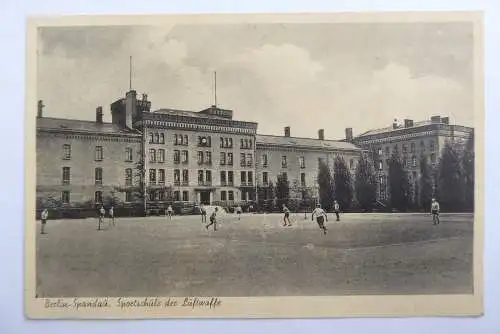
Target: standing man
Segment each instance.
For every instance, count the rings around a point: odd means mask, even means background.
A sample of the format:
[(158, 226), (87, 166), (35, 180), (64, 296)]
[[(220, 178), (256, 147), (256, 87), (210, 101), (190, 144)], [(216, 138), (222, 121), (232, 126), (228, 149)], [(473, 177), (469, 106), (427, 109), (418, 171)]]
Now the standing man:
[(113, 227), (114, 226), (115, 226), (114, 208), (115, 207), (111, 206), (108, 212), (109, 212), (109, 216)]
[(206, 209), (203, 203), (200, 206), (200, 211), (202, 223), (206, 223), (206, 218), (207, 214)]
[(207, 230), (212, 225), (214, 225), (214, 231), (217, 231), (216, 223), (216, 216), (218, 209), (218, 207), (215, 207), (215, 209), (211, 215), (210, 218), (210, 222), (209, 224), (205, 226)]
[(45, 226), (48, 218), (48, 211), (46, 208), (42, 211), (41, 216), (41, 234), (46, 234), (45, 230)]
[(317, 204), (317, 206), (315, 209), (312, 213), (312, 221), (314, 221), (314, 217), (316, 216), (316, 220), (319, 227), (323, 230), (323, 234), (326, 235), (327, 233), (327, 229), (325, 225), (324, 224), (325, 218), (327, 222), (328, 220), (328, 218), (326, 212), (322, 209), (320, 204)]
[(439, 204), (435, 198), (432, 198), (431, 209), (431, 213), (433, 217), (433, 225), (436, 225), (440, 223), (439, 215), (440, 211), (440, 207)]
[(336, 215), (336, 221), (340, 221), (340, 215), (339, 217), (340, 211), (340, 206), (339, 204), (335, 199), (334, 204), (334, 211)]
[(242, 208), (239, 204), (236, 208), (236, 211), (238, 218), (239, 221), (241, 219), (242, 209)]
[(166, 215), (168, 216), (170, 220), (172, 219), (173, 209), (171, 205), (169, 205), (166, 211)]
[(99, 210), (98, 219), (98, 230), (102, 229), (101, 228), (101, 224), (103, 223), (103, 220), (105, 216), (105, 210), (103, 205), (102, 204)]
[(289, 219), (290, 214), (290, 210), (287, 208), (285, 204), (283, 204), (284, 219), (284, 223), (283, 226), (287, 226), (287, 220), (288, 222), (288, 226), (291, 226), (290, 217)]

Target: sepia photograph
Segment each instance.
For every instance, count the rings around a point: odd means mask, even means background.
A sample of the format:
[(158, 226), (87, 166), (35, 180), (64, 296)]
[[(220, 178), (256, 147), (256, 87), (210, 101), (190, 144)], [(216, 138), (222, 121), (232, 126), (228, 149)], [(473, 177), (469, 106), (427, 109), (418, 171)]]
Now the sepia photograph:
[(481, 15), (477, 13), (177, 15), (32, 19), (28, 27), (26, 139), (26, 315), (37, 318), (100, 317), (296, 317), (478, 315), (482, 314), (482, 163), (483, 108)]

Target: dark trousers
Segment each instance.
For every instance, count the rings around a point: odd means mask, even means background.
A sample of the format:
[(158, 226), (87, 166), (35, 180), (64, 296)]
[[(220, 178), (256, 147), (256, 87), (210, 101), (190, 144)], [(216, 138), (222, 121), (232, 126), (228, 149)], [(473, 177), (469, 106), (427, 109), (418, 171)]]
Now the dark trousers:
[(339, 221), (340, 220), (339, 211), (335, 211), (336, 216), (336, 220)]

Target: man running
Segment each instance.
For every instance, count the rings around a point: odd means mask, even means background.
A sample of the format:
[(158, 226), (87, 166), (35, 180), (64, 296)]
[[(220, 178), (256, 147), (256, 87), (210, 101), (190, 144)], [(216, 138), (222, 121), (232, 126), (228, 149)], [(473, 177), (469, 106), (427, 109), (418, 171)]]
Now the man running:
[(439, 215), (440, 211), (440, 207), (439, 204), (435, 198), (432, 198), (431, 209), (431, 213), (433, 217), (433, 225), (441, 224), (440, 223)]
[(202, 223), (206, 223), (206, 218), (207, 214), (206, 209), (203, 203), (202, 205), (201, 203), (200, 207), (200, 211)]
[(237, 217), (238, 215), (238, 220), (242, 219), (241, 218), (242, 210), (241, 206), (238, 206), (235, 211), (236, 211)]
[(316, 216), (316, 220), (319, 227), (323, 230), (323, 234), (326, 235), (327, 233), (327, 229), (325, 225), (324, 224), (325, 218), (327, 222), (328, 220), (328, 218), (326, 212), (322, 209), (320, 204), (318, 204), (314, 211), (312, 213), (312, 221), (314, 221), (314, 217)]
[(287, 220), (288, 222), (288, 226), (291, 226), (290, 217), (289, 219), (290, 214), (290, 210), (287, 208), (285, 204), (283, 204), (284, 220), (283, 218), (284, 222), (283, 226), (287, 226)]
[(46, 234), (45, 229), (46, 224), (48, 217), (48, 210), (46, 209), (44, 209), (41, 214), (41, 234)]
[(171, 205), (169, 205), (166, 211), (166, 213), (170, 220), (172, 219), (173, 209)]
[(212, 225), (214, 225), (214, 231), (217, 231), (216, 223), (216, 216), (218, 209), (218, 207), (215, 207), (215, 209), (211, 215), (210, 216), (210, 222), (209, 224), (205, 226), (207, 230)]
[(340, 211), (340, 206), (336, 200), (334, 202), (334, 211), (336, 215), (336, 221), (340, 221), (340, 215), (339, 217)]

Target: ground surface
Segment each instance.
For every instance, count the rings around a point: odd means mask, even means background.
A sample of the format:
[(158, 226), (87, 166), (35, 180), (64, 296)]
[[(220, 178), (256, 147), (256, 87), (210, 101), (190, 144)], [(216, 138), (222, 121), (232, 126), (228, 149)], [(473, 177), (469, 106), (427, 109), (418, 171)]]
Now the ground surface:
[(137, 218), (118, 218), (116, 226), (97, 232), (95, 219), (48, 221), (45, 235), (37, 234), (37, 293), (39, 297), (144, 296), (242, 296), (384, 294), (472, 293), (473, 215), (443, 213), (441, 225), (431, 225), (429, 214), (344, 214), (338, 224), (331, 216), (327, 225), (329, 232), (326, 236), (322, 235), (317, 225), (302, 214), (292, 214), (292, 227), (281, 226), (281, 215), (243, 215), (239, 222), (233, 214), (223, 216), (218, 231), (206, 230), (197, 216), (175, 217), (170, 221), (163, 217)]

